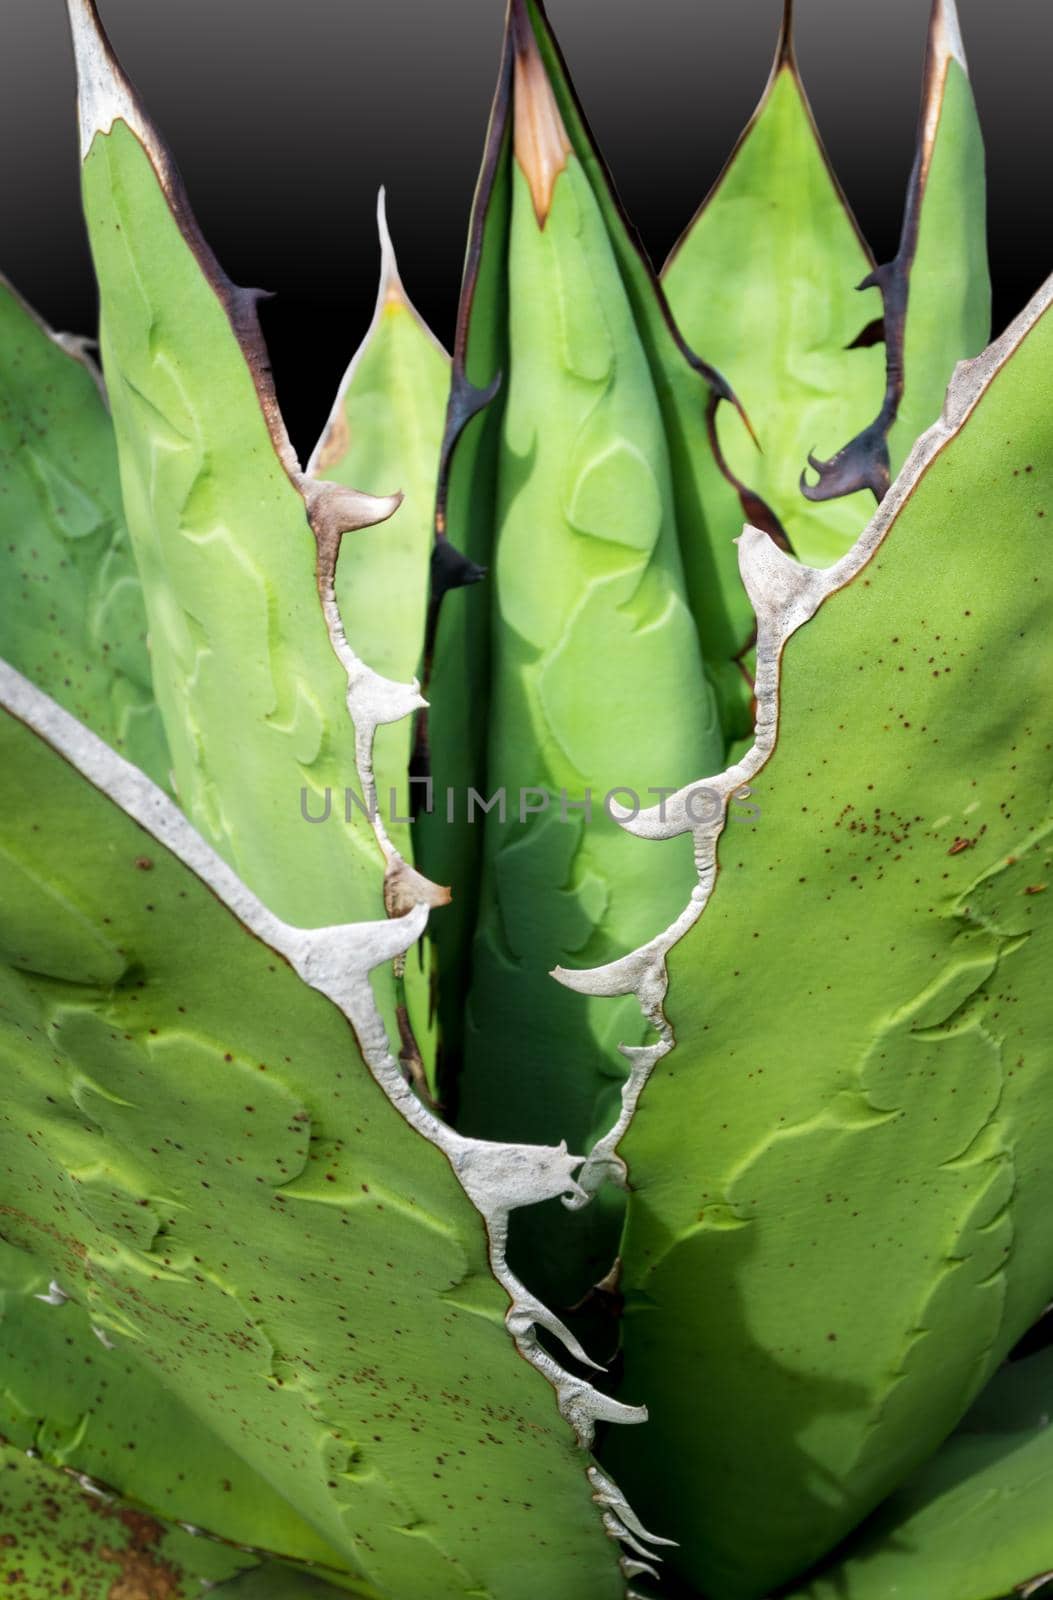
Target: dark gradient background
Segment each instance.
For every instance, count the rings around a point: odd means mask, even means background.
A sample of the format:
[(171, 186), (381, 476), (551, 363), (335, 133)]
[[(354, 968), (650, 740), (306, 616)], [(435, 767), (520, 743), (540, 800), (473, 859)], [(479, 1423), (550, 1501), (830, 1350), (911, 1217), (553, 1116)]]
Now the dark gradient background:
[[(378, 264), (372, 216), (376, 186), (387, 183), (391, 223), (407, 288), (440, 336), (450, 342), (471, 195), (499, 53), (503, 0), (100, 0), (112, 41), (175, 153), (203, 228), (232, 278), (277, 292), (262, 312), (282, 403), (297, 447), (306, 455), (324, 420), (341, 373), (370, 318)], [(660, 262), (715, 176), (765, 83), (781, 0), (550, 0), (550, 12), (592, 123), (649, 251)], [(94, 325), (94, 293), (79, 206), (72, 61), (62, 0), (0, 0), (0, 266), (52, 324), (81, 333)], [(798, 54), (817, 117), (845, 189), (880, 260), (894, 252), (913, 143), (929, 0), (798, 0)], [(987, 141), (996, 328), (1003, 325), (1053, 266), (1053, 96), (1053, 5), (1050, 0), (959, 0), (963, 31)]]

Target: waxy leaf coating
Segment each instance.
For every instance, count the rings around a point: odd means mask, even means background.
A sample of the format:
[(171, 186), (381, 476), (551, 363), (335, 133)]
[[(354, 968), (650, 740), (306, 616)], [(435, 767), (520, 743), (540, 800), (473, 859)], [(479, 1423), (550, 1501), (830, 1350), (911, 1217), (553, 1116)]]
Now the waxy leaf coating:
[[(389, 1600), (484, 1593), (525, 1600), (541, 1581), (554, 1596), (619, 1594), (618, 1552), (603, 1530), (582, 1454), (547, 1382), (517, 1355), (504, 1322), (509, 1298), (493, 1276), (485, 1226), (445, 1155), (404, 1120), (366, 1067), (347, 1019), (246, 924), (284, 929), (230, 877), (163, 796), (4, 668), (4, 698), (21, 709), (0, 719), (3, 892), (0, 896), (0, 1053), (7, 1088), (0, 1126), (4, 1239), (35, 1257), (121, 1353), (142, 1362), (341, 1556), (344, 1573)], [(76, 758), (148, 823), (138, 822), (72, 764)], [(372, 1053), (379, 1024), (375, 1011), (358, 1023)], [(508, 1179), (478, 1162), (475, 1180), (500, 1187)], [(503, 1472), (512, 1471), (521, 1494), (505, 1494)], [(251, 1543), (267, 1548), (266, 1525)]]
[(1053, 1401), (1053, 1351), (1048, 1350), (1002, 1368), (949, 1440), (904, 1486), (891, 1496), (832, 1566), (794, 1596), (794, 1600), (881, 1600), (915, 1590), (934, 1595), (953, 1595), (956, 1600), (1001, 1600), (1005, 1597), (1049, 1593), (1042, 1579), (1053, 1577), (1053, 1429), (1050, 1425), (1050, 1406)]
[(221, 1530), (226, 1539), (245, 1546), (263, 1538), (270, 1552), (339, 1569), (342, 1560), (236, 1452), (219, 1439), (205, 1418), (164, 1387), (155, 1369), (95, 1330), (85, 1309), (68, 1298), (38, 1257), (4, 1244), (0, 1246), (0, 1370), (3, 1374), (0, 1434), (10, 1445), (35, 1452), (44, 1463), (89, 1477), (167, 1521)]
[(652, 1412), (632, 1451), (612, 1437), (609, 1457), (623, 1488), (683, 1546), (675, 1559), (691, 1582), (721, 1598), (760, 1596), (825, 1552), (937, 1445), (1053, 1292), (1048, 1242), (1053, 932), (1053, 848), (1048, 530), (1053, 511), (1053, 447), (1047, 422), (1053, 355), (1052, 281), (999, 344), (959, 377), (946, 421), (923, 440), (898, 484), (819, 614), (785, 645), (776, 748), (755, 779), (763, 814), (755, 830), (725, 830), (713, 900), (670, 957), (666, 1013), (677, 1043), (657, 1065), (622, 1147), (632, 1182), (623, 1258), (625, 1380)]
[(872, 496), (861, 494), (813, 504), (801, 493), (799, 480), (810, 451), (826, 457), (870, 421), (880, 401), (884, 368), (882, 344), (857, 347), (858, 336), (882, 314), (877, 289), (857, 290), (874, 265), (821, 144), (797, 66), (788, 11), (768, 86), (733, 154), (663, 269), (663, 283), (684, 336), (723, 368), (741, 400), (757, 437), (751, 439), (741, 418), (726, 406), (720, 414), (720, 441), (730, 463), (775, 509), (798, 558), (821, 566), (843, 554), (861, 530), (873, 508)]
[[(448, 357), (410, 302), (398, 272), (381, 192), (377, 210), (382, 255), (380, 287), (372, 325), (346, 372), (331, 417), (307, 470), (316, 477), (381, 495), (398, 485), (404, 498), (392, 517), (378, 527), (358, 530), (342, 542), (335, 592), (344, 626), (360, 657), (385, 678), (400, 682), (414, 679), (421, 670), (425, 643), (434, 504), (450, 368)], [(409, 816), (412, 799), (406, 791), (415, 728), (411, 717), (378, 729), (374, 751), (377, 802), (384, 820)], [(405, 975), (407, 1013), (425, 1081), (434, 1085), (433, 973), (416, 952), (407, 959)]]
[[(517, 2), (510, 7), (504, 61), (482, 174), (455, 364), (451, 419), (462, 400), (465, 353), (486, 349), (494, 366), (477, 368), (476, 390), (500, 372), (502, 382), (493, 415), (468, 426), (489, 429), (483, 472), (471, 484), (477, 507), (488, 494), (493, 548), (463, 538), (440, 492), (441, 531), (491, 567), (489, 583), (460, 594), (462, 626), (490, 600), (490, 635), (483, 661), (488, 742), (476, 748), (474, 786), (501, 806), (466, 826), (466, 795), (456, 796), (460, 829), (483, 855), (474, 937), (458, 971), (470, 973), (465, 1017), (452, 1042), (464, 1050), (455, 1089), (458, 1126), (472, 1135), (592, 1141), (611, 1123), (623, 1073), (613, 1049), (619, 1039), (644, 1036), (630, 1002), (619, 1017), (555, 990), (547, 975), (555, 964), (621, 955), (674, 911), (691, 879), (690, 852), (682, 847), (679, 878), (654, 879), (606, 812), (608, 795), (676, 787), (695, 771), (721, 767), (726, 737), (689, 603), (680, 538), (680, 508), (664, 398), (669, 378), (654, 356), (661, 337), (692, 385), (705, 451), (725, 492), (737, 493), (720, 474), (704, 431), (713, 389), (673, 342), (656, 286), (621, 216), (571, 93), (542, 12)], [(519, 1226), (539, 1233), (521, 1260), (531, 1282), (568, 1305), (611, 1267), (616, 1239), (607, 1195), (582, 1222), (572, 1249), (566, 1216), (522, 1218)], [(428, 689), (437, 708), (460, 688), (447, 666)], [(445, 749), (432, 733), (432, 772), (441, 781)], [(677, 683), (675, 714), (668, 715), (665, 684)], [(448, 475), (452, 490), (459, 470), (457, 444)], [(443, 869), (426, 849), (424, 860), (433, 877)]]
[(0, 628), (0, 653), (158, 782), (167, 786), (170, 762), (152, 689), (142, 592), (125, 525), (113, 431), (96, 368), (74, 341), (62, 342), (31, 311), (10, 286), (0, 279)]

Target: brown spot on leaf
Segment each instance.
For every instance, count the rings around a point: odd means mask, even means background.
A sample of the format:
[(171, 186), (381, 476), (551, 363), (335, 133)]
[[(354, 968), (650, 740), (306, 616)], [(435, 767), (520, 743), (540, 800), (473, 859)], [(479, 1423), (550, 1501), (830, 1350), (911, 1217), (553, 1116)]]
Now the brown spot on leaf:
[(344, 407), (342, 405), (337, 408), (324, 439), (317, 461), (317, 470), (324, 471), (334, 466), (343, 460), (350, 447), (350, 431)]

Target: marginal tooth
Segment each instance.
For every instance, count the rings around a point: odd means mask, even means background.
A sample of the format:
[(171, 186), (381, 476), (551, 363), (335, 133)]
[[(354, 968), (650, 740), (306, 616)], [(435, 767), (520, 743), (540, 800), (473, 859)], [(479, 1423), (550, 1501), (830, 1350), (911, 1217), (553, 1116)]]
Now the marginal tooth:
[(582, 994), (597, 996), (620, 996), (645, 992), (651, 995), (660, 991), (663, 999), (665, 991), (664, 955), (665, 951), (664, 940), (657, 940), (610, 963), (596, 968), (577, 970), (556, 966), (551, 975), (566, 988)]
[(644, 1558), (649, 1557), (654, 1560), (660, 1559), (641, 1542), (621, 1521), (614, 1513), (608, 1510), (603, 1513), (602, 1520), (605, 1528), (611, 1538), (635, 1551), (639, 1556)]
[(826, 571), (805, 566), (780, 550), (765, 533), (747, 524), (738, 539), (740, 572), (758, 621), (758, 632), (765, 630), (771, 636), (783, 641), (813, 615), (828, 591)]
[(572, 1378), (564, 1373), (557, 1385), (558, 1405), (561, 1413), (574, 1429), (583, 1448), (589, 1448), (594, 1438), (596, 1421), (607, 1421), (623, 1424), (645, 1423), (649, 1415), (645, 1406), (634, 1407), (628, 1406), (602, 1393), (586, 1382)]
[(617, 1484), (596, 1465), (588, 1469), (587, 1475), (595, 1491), (593, 1497), (596, 1503), (615, 1511), (622, 1522), (635, 1533), (638, 1538), (650, 1545), (676, 1547), (677, 1541), (653, 1535), (643, 1525)]
[(621, 1112), (615, 1124), (592, 1148), (579, 1175), (579, 1184), (591, 1197), (605, 1181), (623, 1188), (628, 1188), (628, 1168), (617, 1148), (631, 1122), (643, 1088), (658, 1061), (672, 1049), (673, 1042), (670, 1034), (651, 1046), (619, 1046), (620, 1051), (630, 1063), (631, 1070), (621, 1090)]
[(483, 1141), (452, 1136), (448, 1151), (462, 1185), (483, 1216), (489, 1219), (516, 1208), (567, 1194), (582, 1193), (574, 1176), (585, 1157), (569, 1154), (565, 1143), (552, 1147)]
[(591, 1358), (577, 1339), (558, 1317), (524, 1288), (520, 1288), (505, 1318), (506, 1325), (517, 1342), (531, 1339), (535, 1326), (542, 1326), (560, 1340), (570, 1355), (583, 1364), (603, 1373), (606, 1369)]
[(427, 702), (421, 695), (419, 681), (415, 679), (409, 684), (402, 684), (382, 676), (361, 662), (357, 662), (354, 670), (348, 672), (347, 705), (358, 733), (398, 721), (415, 711), (427, 707)]
[(398, 852), (393, 852), (387, 861), (384, 880), (384, 901), (389, 917), (397, 918), (405, 914), (415, 905), (424, 904), (434, 909), (449, 904), (451, 900), (450, 888), (435, 884), (411, 867)]
[(660, 1575), (656, 1569), (646, 1562), (622, 1556), (619, 1563), (623, 1575), (627, 1578), (643, 1575), (650, 1576), (655, 1582), (660, 1581)]
[(39, 1293), (33, 1296), (37, 1300), (54, 1307), (62, 1306), (68, 1302), (70, 1298), (54, 1279), (49, 1284), (48, 1293)]
[(672, 1049), (671, 1040), (663, 1039), (652, 1045), (642, 1046), (619, 1045), (619, 1053), (630, 1062), (634, 1075), (644, 1078), (650, 1074), (659, 1059)]
[(726, 808), (735, 786), (725, 772), (716, 776), (695, 781), (662, 800), (658, 805), (636, 811), (621, 807), (614, 801), (610, 807), (611, 816), (629, 833), (642, 839), (663, 840), (704, 829), (720, 832)]
[(117, 1348), (114, 1343), (103, 1329), (96, 1325), (92, 1324), (91, 1329), (92, 1332), (107, 1351)]
[(343, 534), (375, 526), (389, 519), (402, 503), (403, 496), (401, 492), (377, 496), (332, 481), (320, 481), (304, 476), (299, 484), (307, 506), (309, 520), (322, 550), (338, 549)]
[[(590, 1152), (579, 1175), (579, 1184), (584, 1198), (564, 1200), (564, 1204), (568, 1210), (579, 1210), (588, 1203), (605, 1183), (610, 1183), (619, 1188), (627, 1189), (628, 1171), (626, 1163), (614, 1148), (616, 1140), (609, 1135), (596, 1144)], [(624, 1130), (619, 1128), (618, 1139)]]
[(372, 922), (306, 930), (282, 925), (281, 949), (304, 981), (331, 999), (349, 1016), (369, 1000), (368, 972), (404, 953), (420, 936), (427, 922), (428, 908), (427, 903), (420, 903), (403, 916)]
[(109, 1502), (114, 1498), (109, 1492), (93, 1479), (86, 1474), (74, 1472), (72, 1475), (82, 1491), (100, 1500)]

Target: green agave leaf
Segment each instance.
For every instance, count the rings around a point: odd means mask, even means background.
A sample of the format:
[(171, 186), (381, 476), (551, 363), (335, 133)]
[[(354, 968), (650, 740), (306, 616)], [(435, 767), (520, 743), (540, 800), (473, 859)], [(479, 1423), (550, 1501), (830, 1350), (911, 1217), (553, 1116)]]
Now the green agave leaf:
[[(399, 681), (413, 679), (421, 668), (428, 601), (434, 503), (450, 368), (449, 358), (411, 304), (399, 276), (381, 192), (377, 211), (382, 255), (380, 287), (372, 325), (348, 369), (324, 433), (308, 465), (308, 474), (380, 495), (395, 481), (403, 483), (403, 502), (383, 527), (359, 532), (343, 548), (337, 574), (337, 599), (344, 626), (362, 657), (382, 676)], [(378, 800), (386, 815), (404, 815), (413, 730), (409, 718), (378, 730), (374, 757)], [(405, 974), (411, 1030), (434, 1088), (434, 1044), (429, 974), (420, 960), (411, 957)]]
[(917, 437), (938, 417), (955, 364), (980, 352), (990, 335), (991, 293), (987, 259), (984, 149), (954, 0), (933, 0), (926, 56), (917, 148), (909, 186), (899, 249), (894, 261), (875, 270), (865, 283), (879, 287), (883, 298), (887, 369), (885, 398), (877, 417), (830, 460), (810, 459), (820, 478), (814, 487), (802, 482), (804, 493), (816, 501), (868, 486), (879, 498), (904, 464)]
[[(943, 421), (927, 434), (854, 552), (824, 573), (795, 565), (754, 529), (742, 539), (743, 573), (758, 612), (758, 734), (752, 751), (706, 788), (722, 815), (694, 829), (701, 885), (677, 922), (621, 963), (562, 979), (587, 994), (637, 994), (662, 1035), (652, 1051), (635, 1053), (621, 1121), (590, 1159), (606, 1164), (619, 1140), (632, 1184), (623, 1255), (625, 1384), (647, 1400), (652, 1420), (627, 1449), (615, 1433), (606, 1456), (631, 1495), (681, 1542), (680, 1573), (716, 1600), (762, 1595), (824, 1553), (932, 1451), (1052, 1293), (1048, 1238), (1053, 936), (1048, 535), (1053, 449), (1048, 426), (1053, 279), (1003, 338), (957, 377)], [(690, 824), (691, 789), (625, 825), (647, 839), (671, 838)], [(756, 780), (756, 827), (721, 829), (729, 800)], [(659, 872), (668, 844), (640, 846)]]
[[(67, 1300), (37, 1258), (0, 1242), (0, 1437), (50, 1464), (88, 1476), (166, 1520), (206, 1529), (222, 1528), (225, 1538), (243, 1546), (264, 1534), (268, 1550), (299, 1560), (339, 1568), (342, 1560), (234, 1450), (222, 1442), (204, 1421), (162, 1385), (155, 1370), (126, 1348), (109, 1348), (83, 1308)], [(164, 1450), (149, 1447), (155, 1441), (164, 1441)]]
[(939, 415), (947, 385), (958, 361), (975, 355), (988, 343), (991, 327), (991, 289), (987, 255), (985, 169), (983, 142), (953, 0), (936, 0), (926, 63), (925, 119), (908, 201), (908, 238), (901, 247), (901, 256), (912, 249), (905, 308), (901, 318), (903, 390), (889, 435), (890, 471), (899, 473), (917, 437)]
[(744, 663), (752, 642), (752, 614), (739, 577), (734, 545), (745, 515), (784, 546), (786, 535), (774, 510), (756, 490), (756, 455), (744, 480), (736, 475), (719, 450), (720, 414), (738, 403), (721, 374), (683, 340), (650, 262), (621, 204), (574, 90), (567, 67), (540, 0), (514, 0), (528, 18), (573, 150), (588, 178), (616, 260), (661, 407), (671, 467), (677, 527), (689, 603), (696, 622), (708, 674), (714, 686), (727, 739), (732, 742), (751, 731), (751, 679)]
[[(642, 1416), (563, 1371), (536, 1339), (539, 1324), (585, 1358), (557, 1319), (522, 1289), (503, 1261), (510, 1211), (551, 1196), (580, 1196), (567, 1150), (477, 1143), (440, 1124), (408, 1089), (390, 1052), (368, 978), (421, 934), (426, 904), (396, 920), (302, 931), (278, 920), (251, 895), (163, 795), (19, 675), (0, 667), (0, 810), (4, 867), (0, 912), (0, 1055), (6, 1086), (0, 1127), (3, 1233), (11, 1247), (31, 1252), (120, 1353), (141, 1363), (339, 1554), (349, 1586), (389, 1600), (476, 1594), (514, 1600), (543, 1591), (561, 1600), (621, 1593), (617, 1536), (633, 1513), (583, 1452), (597, 1418), (633, 1422)], [(251, 1543), (267, 1548), (264, 1525)]]
[[(11, 1600), (55, 1600), (61, 1596), (75, 1596), (77, 1600), (197, 1600), (206, 1584), (220, 1583), (254, 1562), (252, 1557), (160, 1523), (129, 1504), (124, 1504), (7, 1446), (0, 1443), (0, 1583)], [(259, 1598), (270, 1590), (256, 1589)]]
[(80, 344), (51, 333), (5, 280), (0, 277), (0, 592), (0, 653), (158, 782), (166, 785), (169, 765), (162, 724), (153, 698), (142, 595), (122, 512), (115, 443), (98, 373)]
[(877, 289), (856, 290), (875, 265), (822, 146), (798, 68), (793, 41), (792, 0), (787, 0), (775, 60), (762, 98), (716, 183), (671, 254), (662, 275), (672, 310), (686, 338), (726, 371), (746, 409), (761, 451), (732, 407), (719, 413), (721, 447), (734, 470), (753, 484), (775, 510), (799, 559), (820, 566), (841, 556), (858, 535), (874, 508), (869, 494), (811, 503), (800, 491), (801, 470), (810, 452), (827, 455), (870, 422), (881, 398), (884, 366), (881, 344), (859, 345), (859, 335), (882, 314)]
[[(383, 526), (358, 533), (344, 548), (337, 575), (337, 595), (345, 625), (375, 670), (395, 679), (412, 678), (419, 669), (424, 642), (435, 494), (450, 369), (449, 358), (411, 303), (401, 280), (387, 224), (383, 190), (377, 203), (381, 256), (380, 286), (371, 328), (347, 370), (328, 423), (308, 465), (308, 474), (381, 496), (396, 478), (402, 478), (403, 502)], [(402, 786), (409, 763), (410, 724), (404, 721), (385, 729), (377, 744), (378, 785), (385, 765)]]
[(478, 888), (480, 828), (450, 825), (445, 812), (447, 790), (453, 790), (462, 809), (467, 790), (485, 785), (490, 665), (489, 620), (485, 590), (465, 589), (492, 560), (505, 396), (499, 385), (509, 375), (507, 246), (511, 206), (514, 43), (511, 22), (532, 33), (575, 159), (588, 180), (632, 316), (661, 409), (685, 584), (727, 738), (737, 739), (750, 729), (750, 683), (741, 663), (751, 644), (752, 615), (738, 576), (734, 547), (744, 508), (754, 521), (780, 532), (769, 507), (728, 476), (713, 450), (717, 402), (729, 392), (719, 375), (685, 348), (631, 224), (621, 210), (541, 5), (510, 2), (504, 50), (472, 216), (440, 475), (428, 682), (433, 704), (421, 753), (435, 781), (435, 813), (419, 820), (421, 859), (435, 880), (457, 885), (454, 903), (435, 926), (444, 989), (457, 1000), (440, 999), (444, 1053), (454, 1071), (464, 1049), (461, 997), (467, 986)]
[[(611, 1071), (611, 1028), (644, 1030), (630, 1004), (619, 1019), (598, 1006), (596, 1019), (549, 981), (548, 969), (583, 952), (601, 959), (633, 947), (652, 924), (673, 914), (691, 874), (690, 841), (684, 840), (679, 877), (656, 883), (632, 841), (604, 814), (604, 797), (615, 788), (676, 787), (700, 767), (722, 764), (724, 740), (684, 590), (671, 471), (660, 404), (604, 216), (560, 116), (526, 13), (510, 13), (512, 142), (503, 145), (511, 195), (507, 233), (507, 365), (495, 489), (490, 707), (485, 793), (502, 795), (498, 810), (472, 824), (483, 834), (483, 883), (472, 960), (458, 1116), (463, 1132), (500, 1138), (594, 1140), (611, 1119), (622, 1075)], [(576, 1298), (611, 1266), (615, 1238), (608, 1236), (588, 1259), (583, 1280), (561, 1282), (560, 1295)], [(672, 721), (656, 716), (657, 684), (677, 682), (680, 714)], [(537, 1250), (545, 1285), (562, 1270), (546, 1232)], [(615, 724), (596, 715), (603, 696), (620, 707)], [(556, 1214), (551, 1230), (565, 1237), (567, 1220)]]
[[(276, 912), (307, 925), (406, 909), (422, 886), (408, 881), (406, 827), (385, 828), (386, 808), (371, 822), (365, 813), (375, 790), (370, 754), (374, 732), (421, 705), (417, 684), (390, 683), (357, 655), (346, 637), (332, 588), (342, 534), (390, 516), (399, 502), (308, 479), (299, 470), (277, 409), (255, 313), (256, 296), (229, 283), (197, 230), (171, 159), (138, 104), (101, 31), (92, 0), (69, 0), (79, 74), (84, 203), (103, 308), (101, 343), (119, 450), (124, 501), (144, 583), (158, 698), (169, 739), (178, 797), (197, 826)], [(394, 1011), (391, 974), (378, 974), (386, 1016)], [(388, 866), (383, 903), (376, 868), (379, 847)]]
[(1049, 1424), (1053, 1392), (1053, 1351), (1047, 1351), (1001, 1369), (976, 1406), (938, 1453), (871, 1518), (835, 1565), (798, 1593), (797, 1600), (883, 1600), (913, 1592), (953, 1596), (958, 1600), (998, 1600), (1009, 1593), (1024, 1596), (1039, 1592), (1053, 1575), (1053, 1429)]

